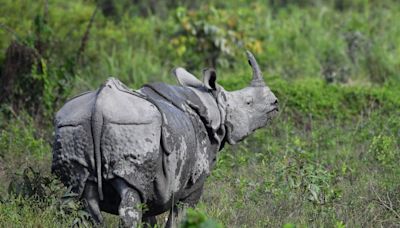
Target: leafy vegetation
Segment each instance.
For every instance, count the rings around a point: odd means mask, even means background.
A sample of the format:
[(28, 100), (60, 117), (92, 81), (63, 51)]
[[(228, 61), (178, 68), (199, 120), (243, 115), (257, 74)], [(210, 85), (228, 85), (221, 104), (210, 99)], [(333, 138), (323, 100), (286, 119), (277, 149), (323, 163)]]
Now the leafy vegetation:
[[(189, 210), (181, 225), (185, 227), (300, 227), (304, 226), (323, 227), (392, 227), (400, 225), (400, 101), (400, 27), (398, 21), (400, 14), (400, 4), (393, 0), (334, 0), (286, 1), (282, 0), (260, 1), (241, 0), (231, 1), (212, 0), (192, 1), (169, 0), (159, 5), (156, 1), (126, 0), (50, 1), (0, 0), (0, 226), (29, 226), (60, 227), (74, 224), (89, 225), (90, 221), (79, 203), (50, 175), (52, 132), (52, 116), (68, 97), (83, 91), (95, 89), (109, 76), (115, 76), (133, 88), (138, 88), (144, 83), (156, 81), (175, 83), (169, 72), (174, 66), (184, 66), (199, 76), (202, 67), (213, 66), (217, 68), (219, 83), (229, 90), (242, 88), (250, 82), (251, 74), (244, 55), (244, 49), (254, 52), (263, 70), (267, 83), (280, 100), (280, 114), (269, 127), (258, 131), (240, 144), (226, 147), (219, 155), (216, 167), (207, 181), (201, 202), (195, 209)], [(115, 216), (107, 215), (106, 226), (118, 226), (118, 220)]]

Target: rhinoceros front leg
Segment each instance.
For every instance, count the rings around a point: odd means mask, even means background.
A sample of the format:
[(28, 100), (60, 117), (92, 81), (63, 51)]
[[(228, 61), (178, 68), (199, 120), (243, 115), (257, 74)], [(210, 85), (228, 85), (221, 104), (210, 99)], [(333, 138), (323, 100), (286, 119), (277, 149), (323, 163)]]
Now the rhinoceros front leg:
[(176, 205), (170, 210), (168, 220), (165, 227), (168, 228), (172, 228), (179, 227), (179, 224), (185, 214), (187, 206), (187, 205), (184, 204), (183, 203)]
[(140, 206), (141, 202), (140, 196), (138, 192), (127, 184), (125, 181), (117, 177), (112, 183), (113, 186), (117, 191), (120, 196), (121, 200), (118, 211), (124, 227), (138, 227), (141, 221), (142, 213)]
[(196, 190), (192, 192), (187, 196), (183, 199), (170, 210), (170, 212), (166, 227), (179, 227), (179, 224), (182, 220), (186, 213), (186, 209), (189, 207), (193, 207), (199, 202), (203, 189), (204, 181), (201, 181), (197, 186)]
[(85, 185), (83, 196), (84, 206), (85, 204), (86, 209), (92, 217), (95, 222), (95, 223), (99, 224), (103, 223), (103, 219), (100, 211), (99, 202), (100, 202), (99, 197), (98, 191), (97, 184), (91, 181), (87, 181)]
[(157, 223), (156, 217), (154, 216), (148, 216), (150, 217), (145, 217), (142, 219), (143, 225), (144, 228), (151, 228), (156, 227)]

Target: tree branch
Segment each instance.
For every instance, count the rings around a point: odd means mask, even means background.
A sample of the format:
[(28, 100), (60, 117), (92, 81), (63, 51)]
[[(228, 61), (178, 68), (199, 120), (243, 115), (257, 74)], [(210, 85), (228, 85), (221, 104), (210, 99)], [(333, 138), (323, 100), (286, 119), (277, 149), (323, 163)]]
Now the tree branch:
[(98, 9), (98, 5), (96, 2), (96, 6), (92, 14), (89, 22), (86, 28), (86, 30), (81, 40), (81, 44), (79, 49), (78, 50), (76, 57), (76, 62), (79, 62), (82, 54), (83, 54), (87, 45), (87, 43), (89, 39), (90, 30), (93, 24), (95, 16), (96, 16)]

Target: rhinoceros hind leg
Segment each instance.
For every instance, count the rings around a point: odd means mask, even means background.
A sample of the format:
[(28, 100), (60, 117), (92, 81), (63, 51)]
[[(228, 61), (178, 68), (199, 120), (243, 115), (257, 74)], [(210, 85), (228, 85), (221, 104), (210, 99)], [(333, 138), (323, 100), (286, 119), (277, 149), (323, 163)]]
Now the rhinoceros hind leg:
[(186, 212), (186, 207), (188, 206), (182, 203), (181, 204), (173, 206), (173, 209), (171, 209), (169, 215), (168, 220), (165, 227), (168, 228), (170, 228), (179, 227), (179, 223), (182, 221), (183, 217)]
[(112, 185), (117, 191), (121, 199), (118, 211), (120, 217), (122, 221), (124, 227), (138, 227), (141, 221), (142, 213), (140, 206), (141, 202), (140, 196), (138, 192), (127, 184), (123, 179), (117, 178), (112, 181)]
[(97, 184), (93, 182), (89, 181), (87, 181), (85, 185), (84, 193), (83, 194), (83, 198), (86, 209), (92, 217), (94, 221), (98, 224), (102, 224), (103, 223), (103, 219), (100, 211), (99, 202), (99, 197), (98, 193)]

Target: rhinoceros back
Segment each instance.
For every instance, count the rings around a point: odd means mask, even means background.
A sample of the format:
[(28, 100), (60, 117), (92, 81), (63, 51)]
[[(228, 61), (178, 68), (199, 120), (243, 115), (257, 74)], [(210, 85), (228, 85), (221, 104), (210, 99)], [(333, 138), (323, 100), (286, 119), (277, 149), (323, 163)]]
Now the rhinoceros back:
[(131, 185), (138, 188), (141, 192), (146, 190), (150, 177), (145, 177), (141, 174), (154, 176), (155, 168), (151, 165), (155, 163), (159, 155), (159, 146), (161, 118), (157, 108), (138, 94), (129, 90), (116, 79), (109, 79), (96, 91), (83, 94), (72, 99), (63, 106), (56, 116), (55, 142), (53, 148), (53, 160), (52, 171), (58, 176), (65, 185), (72, 187), (72, 191), (82, 195), (86, 180), (91, 180), (98, 183), (100, 198), (102, 193), (102, 180), (106, 181), (117, 176), (127, 180)]
[(99, 94), (96, 102), (97, 114), (101, 112), (102, 120), (102, 125), (100, 138), (101, 158), (101, 170), (102, 178), (106, 181), (118, 177), (123, 179), (133, 187), (138, 190), (144, 200), (153, 190), (152, 182), (155, 177), (158, 163), (161, 158), (160, 144), (161, 126), (162, 122), (161, 115), (157, 108), (141, 94), (131, 91), (117, 80), (113, 79), (105, 83), (104, 87)]

